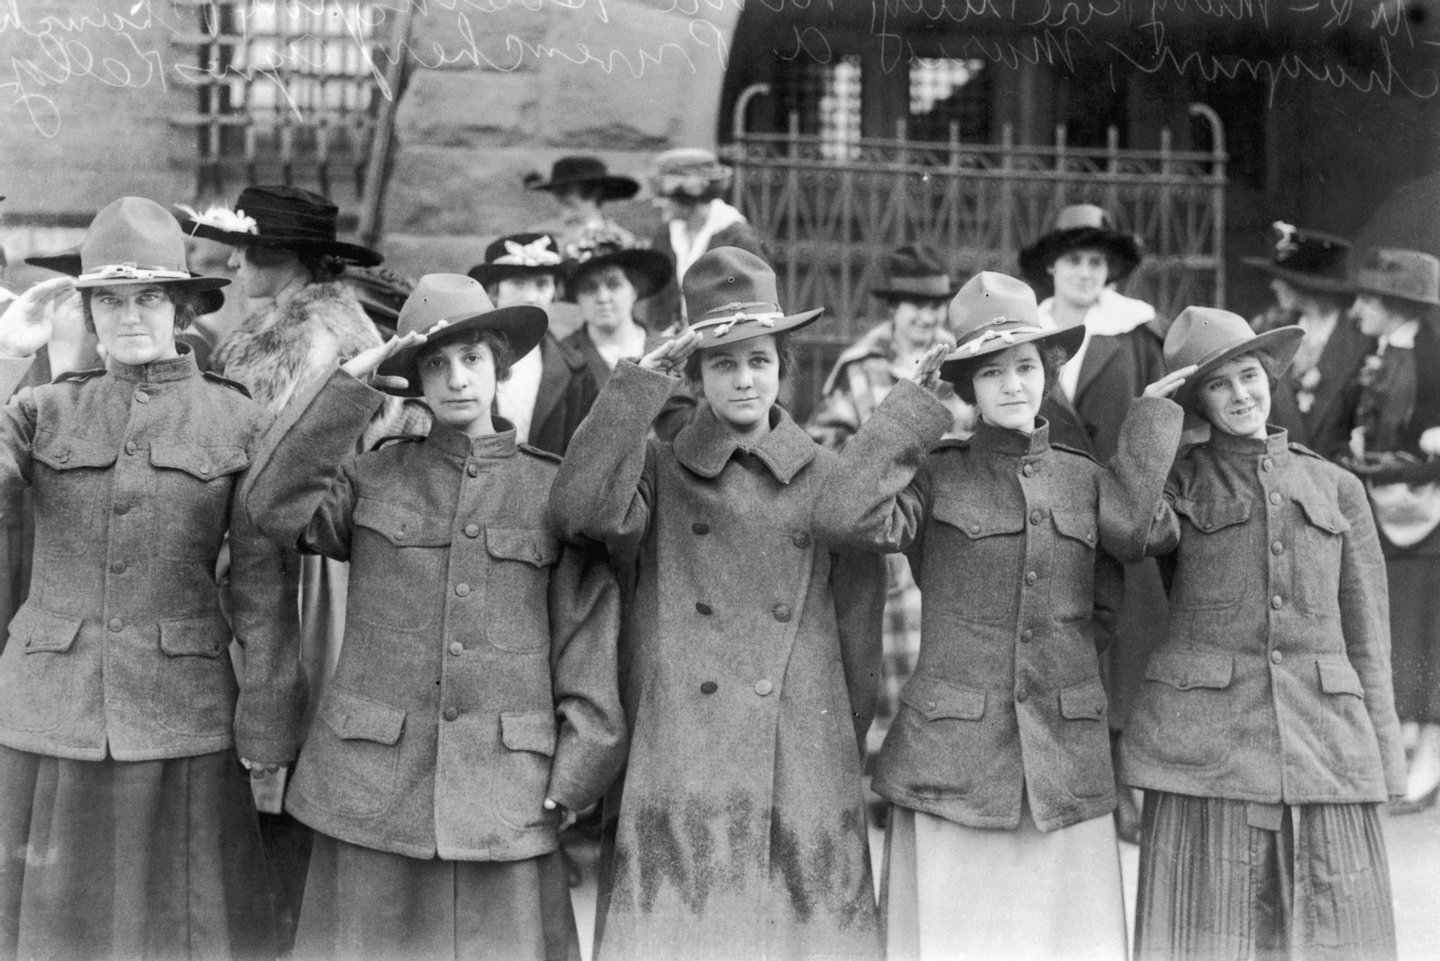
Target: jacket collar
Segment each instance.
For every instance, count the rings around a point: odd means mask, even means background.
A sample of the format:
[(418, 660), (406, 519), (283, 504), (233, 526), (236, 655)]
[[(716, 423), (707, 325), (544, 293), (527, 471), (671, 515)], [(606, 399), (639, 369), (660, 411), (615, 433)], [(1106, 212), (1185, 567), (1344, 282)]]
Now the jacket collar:
[(1237, 436), (1211, 427), (1209, 445), (1218, 453), (1241, 457), (1257, 457), (1264, 455), (1278, 458), (1289, 454), (1288, 434), (1284, 429), (1268, 425), (1269, 435), (1264, 439)]
[(517, 448), (515, 428), (511, 423), (500, 417), (494, 417), (493, 422), (497, 432), (473, 439), (462, 432), (442, 423), (437, 419), (433, 421), (426, 441), (447, 454), (452, 455), (463, 461), (471, 456), (478, 458), (497, 458), (514, 456)]
[(782, 407), (772, 406), (770, 413), (771, 429), (757, 446), (743, 448), (715, 415), (708, 404), (701, 404), (689, 423), (676, 436), (673, 447), (677, 460), (693, 473), (706, 478), (717, 477), (736, 451), (752, 454), (761, 461), (781, 483), (787, 483), (816, 456), (817, 446)]
[(1037, 418), (1036, 429), (1028, 435), (1020, 431), (995, 426), (981, 419), (977, 420), (976, 430), (970, 442), (972, 447), (993, 451), (999, 454), (1018, 457), (1039, 455), (1051, 449), (1048, 438), (1049, 424), (1044, 418)]
[(157, 360), (144, 365), (129, 365), (109, 357), (106, 361), (106, 370), (113, 377), (120, 381), (137, 384), (160, 385), (187, 380), (197, 375), (198, 371), (193, 354), (187, 345), (177, 345), (180, 355), (176, 358)]

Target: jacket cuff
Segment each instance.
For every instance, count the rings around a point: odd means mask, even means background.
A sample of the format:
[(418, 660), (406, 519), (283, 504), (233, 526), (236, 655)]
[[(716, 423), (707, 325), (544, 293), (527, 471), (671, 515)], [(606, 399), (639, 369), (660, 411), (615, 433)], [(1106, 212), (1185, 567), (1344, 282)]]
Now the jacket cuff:
[(950, 409), (930, 392), (907, 380), (900, 380), (890, 391), (876, 410), (874, 416), (884, 416), (903, 430), (922, 441), (926, 452), (934, 447), (954, 424), (954, 416)]
[(631, 361), (621, 361), (614, 369), (606, 388), (621, 391), (633, 398), (648, 410), (652, 407), (657, 413), (669, 397), (680, 384), (680, 380), (673, 376), (643, 368)]

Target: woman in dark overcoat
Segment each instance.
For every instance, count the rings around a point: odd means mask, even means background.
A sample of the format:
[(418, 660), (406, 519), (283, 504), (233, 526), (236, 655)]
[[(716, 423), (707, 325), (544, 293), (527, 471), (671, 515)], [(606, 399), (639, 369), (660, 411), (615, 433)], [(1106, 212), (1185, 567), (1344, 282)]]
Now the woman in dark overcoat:
[(1130, 533), (1115, 537), (1123, 558), (1158, 555), (1167, 574), (1172, 614), (1164, 641), (1151, 657), (1121, 747), (1121, 779), (1145, 791), (1135, 938), (1137, 958), (1209, 959), (1219, 957), (1394, 959), (1396, 950), (1388, 870), (1378, 804), (1404, 791), (1404, 763), (1391, 685), (1384, 561), (1363, 487), (1355, 477), (1267, 426), (1272, 387), (1304, 335), (1295, 325), (1255, 335), (1242, 317), (1216, 308), (1189, 307), (1177, 318), (1164, 344), (1169, 368), (1195, 371), (1171, 401), (1146, 397), (1133, 408), (1114, 464), (1122, 489), (1138, 496), (1134, 465), (1154, 457), (1154, 425), (1165, 425), (1162, 441), (1171, 449), (1180, 442), (1180, 408), (1209, 421), (1210, 439), (1181, 453), (1159, 498), (1138, 497), (1112, 520), (1130, 522)]
[[(939, 437), (917, 433), (899, 405), (928, 397), (908, 379), (896, 387), (845, 449), (842, 479), (828, 488), (816, 514), (873, 547), (907, 551), (923, 596), (920, 657), (873, 770), (873, 788), (891, 802), (881, 897), (890, 958), (1126, 958), (1126, 927), (1113, 811), (1116, 798), (1099, 656), (1113, 632), (1121, 572), (1100, 532), (1107, 499), (1104, 469), (1083, 453), (1052, 445), (1040, 406), (1068, 352), (1079, 344), (1084, 327), (1041, 325), (1032, 288), (1006, 275), (983, 272), (963, 286), (948, 308), (958, 347), (945, 359), (928, 353), (912, 379), (923, 383), (936, 369), (980, 415), (973, 437), (929, 448)], [(1161, 451), (1139, 482), (1158, 492), (1170, 459)], [(928, 413), (945, 409), (930, 397)]]
[[(602, 881), (596, 955), (603, 961), (765, 958), (877, 959), (881, 953), (861, 786), (861, 749), (877, 691), (884, 575), (878, 556), (839, 553), (815, 538), (815, 500), (838, 466), (835, 455), (818, 447), (774, 400), (790, 361), (783, 336), (820, 315), (819, 309), (788, 315), (779, 308), (773, 270), (750, 252), (721, 247), (702, 256), (684, 278), (693, 329), (634, 364), (621, 363), (578, 431), (552, 491), (551, 505), (565, 532), (605, 542), (614, 556), (635, 558), (636, 593), (622, 629), (622, 690), (632, 734), (613, 863)], [(671, 443), (648, 438), (651, 422), (680, 380), (667, 373), (681, 363), (704, 403)]]
[[(11, 622), (0, 673), (0, 959), (275, 958), (276, 949), (269, 887), (246, 766), (272, 770), (295, 756), (301, 686), (292, 638), (281, 630), (282, 557), (235, 508), (234, 488), (257, 448), (270, 415), (237, 384), (197, 370), (192, 353), (176, 344), (176, 331), (193, 320), (200, 297), (229, 281), (195, 276), (186, 267), (184, 237), (171, 214), (153, 201), (127, 196), (101, 209), (84, 237), (77, 278), (46, 281), (52, 291), (79, 288), (86, 317), (107, 357), (105, 368), (69, 373), (14, 395), (0, 420), (0, 489), (31, 487), (37, 524), (30, 596)], [(14, 380), (51, 334), (43, 312), (11, 309), (0, 322), (3, 373)], [(229, 609), (223, 608), (215, 565), (229, 535)], [(243, 650), (235, 668), (227, 651), (233, 634)]]

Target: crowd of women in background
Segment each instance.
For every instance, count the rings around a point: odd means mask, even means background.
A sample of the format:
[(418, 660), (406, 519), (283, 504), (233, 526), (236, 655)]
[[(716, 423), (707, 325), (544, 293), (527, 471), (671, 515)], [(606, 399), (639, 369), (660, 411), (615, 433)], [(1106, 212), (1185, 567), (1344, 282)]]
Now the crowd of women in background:
[[(1349, 250), (1344, 240), (1278, 223), (1272, 256), (1246, 261), (1271, 277), (1276, 302), (1255, 320), (1202, 304), (1168, 318), (1118, 289), (1144, 262), (1142, 245), (1095, 205), (1069, 205), (1018, 254), (1019, 276), (985, 271), (958, 284), (944, 252), (917, 242), (888, 251), (872, 291), (885, 316), (840, 354), (804, 424), (783, 403), (799, 330), (824, 321), (823, 305), (782, 304), (763, 241), (725, 197), (730, 171), (706, 150), (661, 154), (649, 183), (663, 222), (647, 244), (601, 211), (641, 186), (590, 157), (566, 157), (525, 185), (555, 195), (560, 222), (498, 236), (468, 273), (387, 274), (378, 251), (339, 239), (335, 204), (297, 187), (251, 186), (230, 206), (176, 213), (131, 196), (100, 210), (78, 249), (30, 258), (60, 275), (20, 293), (0, 316), (0, 373), (8, 403), (0, 429), (10, 626), (0, 665), (0, 958), (579, 958), (562, 834), (580, 821), (602, 837), (594, 952), (601, 959), (1127, 958), (1119, 842), (1141, 845), (1133, 950), (1137, 958), (1394, 958), (1396, 943), (1380, 809), (1421, 810), (1440, 793), (1440, 389), (1428, 360), (1440, 351), (1440, 259), (1418, 250)], [(206, 325), (232, 280), (191, 271), (186, 250), (196, 239), (222, 243), (249, 313), (218, 336)], [(872, 824), (886, 833), (878, 872), (868, 846)]]

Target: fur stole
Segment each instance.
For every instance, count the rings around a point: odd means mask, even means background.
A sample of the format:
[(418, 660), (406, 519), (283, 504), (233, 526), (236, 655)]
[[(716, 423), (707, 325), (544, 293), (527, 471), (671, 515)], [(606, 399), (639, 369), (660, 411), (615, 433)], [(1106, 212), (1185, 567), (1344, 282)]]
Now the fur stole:
[(302, 383), (319, 374), (333, 370), (337, 364), (383, 341), (349, 286), (340, 281), (307, 284), (268, 303), (244, 319), (224, 339), (216, 350), (212, 366), (225, 376), (243, 383), (255, 398), (273, 412), (279, 414)]

